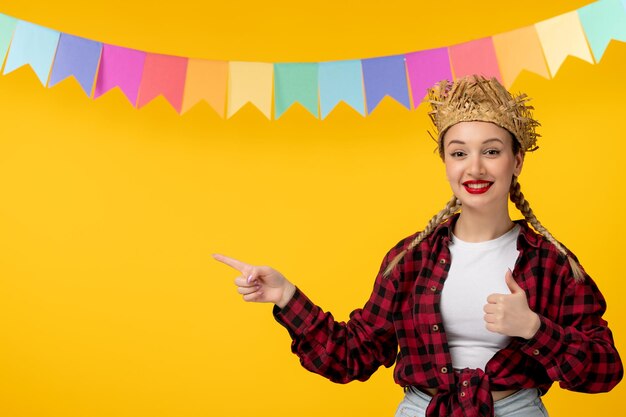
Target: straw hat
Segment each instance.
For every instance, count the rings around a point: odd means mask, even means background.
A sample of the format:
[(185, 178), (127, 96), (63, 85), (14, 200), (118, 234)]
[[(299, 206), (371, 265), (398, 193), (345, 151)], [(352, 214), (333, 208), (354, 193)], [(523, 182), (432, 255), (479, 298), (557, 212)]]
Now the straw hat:
[(479, 75), (472, 75), (458, 79), (452, 83), (448, 81), (441, 81), (428, 91), (428, 101), (432, 108), (429, 115), (436, 129), (439, 151), (443, 156), (442, 138), (448, 128), (457, 123), (465, 121), (480, 121), (491, 122), (509, 131), (515, 138), (520, 145), (522, 153), (537, 150), (536, 140), (540, 135), (535, 132), (535, 128), (541, 124), (532, 118), (532, 106), (526, 105), (529, 100), (526, 94), (512, 95), (494, 78), (488, 79)]

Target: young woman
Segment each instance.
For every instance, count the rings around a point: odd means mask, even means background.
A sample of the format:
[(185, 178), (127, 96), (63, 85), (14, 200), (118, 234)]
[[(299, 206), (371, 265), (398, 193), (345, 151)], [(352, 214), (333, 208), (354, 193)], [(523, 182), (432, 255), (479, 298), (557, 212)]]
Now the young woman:
[[(496, 80), (473, 75), (453, 82), (441, 82), (430, 91), (431, 117), (438, 133), (437, 142), (454, 196), (423, 230), (399, 242), (384, 259), (371, 296), (363, 308), (353, 311), (347, 323), (338, 323), (278, 272), (270, 267), (254, 266), (217, 254), (214, 258), (242, 272), (235, 282), (245, 301), (275, 302), (274, 315), (293, 337), (292, 349), (304, 367), (339, 383), (366, 379), (381, 366), (395, 363), (394, 380), (406, 390), (395, 416), (475, 416), (522, 417), (548, 416), (540, 398), (556, 380), (562, 388), (584, 392), (610, 391), (621, 379), (624, 369), (603, 315), (606, 305), (603, 296), (574, 256), (540, 224), (523, 195), (517, 178), (521, 173), (525, 152), (536, 150), (536, 125), (525, 95), (513, 96)], [(512, 222), (508, 209), (509, 197), (526, 219)]]

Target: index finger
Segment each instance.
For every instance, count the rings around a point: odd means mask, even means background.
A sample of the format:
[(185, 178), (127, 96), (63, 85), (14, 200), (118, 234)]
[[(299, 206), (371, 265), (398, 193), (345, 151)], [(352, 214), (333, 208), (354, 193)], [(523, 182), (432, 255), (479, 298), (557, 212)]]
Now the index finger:
[(236, 259), (219, 254), (213, 254), (214, 259), (227, 265), (243, 273), (248, 269), (252, 267), (252, 266)]

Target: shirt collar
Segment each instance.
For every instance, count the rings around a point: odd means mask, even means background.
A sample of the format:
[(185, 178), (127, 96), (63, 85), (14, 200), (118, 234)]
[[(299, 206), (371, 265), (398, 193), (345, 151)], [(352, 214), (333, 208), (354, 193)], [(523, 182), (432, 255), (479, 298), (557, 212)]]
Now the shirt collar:
[[(533, 230), (530, 227), (526, 221), (522, 219), (513, 221), (521, 227), (518, 239), (518, 245), (529, 245), (536, 248), (540, 247), (540, 242), (539, 235)], [(432, 234), (432, 238), (443, 238), (446, 243), (451, 242), (454, 226), (459, 217), (459, 213), (456, 213), (436, 227)]]

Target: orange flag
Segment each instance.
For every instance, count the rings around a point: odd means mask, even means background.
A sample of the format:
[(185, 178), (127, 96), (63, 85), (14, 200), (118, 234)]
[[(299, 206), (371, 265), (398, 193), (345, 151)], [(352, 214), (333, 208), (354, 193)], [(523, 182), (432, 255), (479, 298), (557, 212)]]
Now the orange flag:
[(537, 32), (534, 26), (530, 26), (493, 36), (493, 41), (504, 84), (507, 88), (511, 86), (521, 71), (525, 69), (549, 79), (550, 75)]
[(187, 70), (187, 78), (182, 110), (183, 114), (203, 99), (217, 112), (220, 117), (224, 118), (225, 114), (227, 90), (228, 70), (228, 62), (196, 59), (189, 59)]

